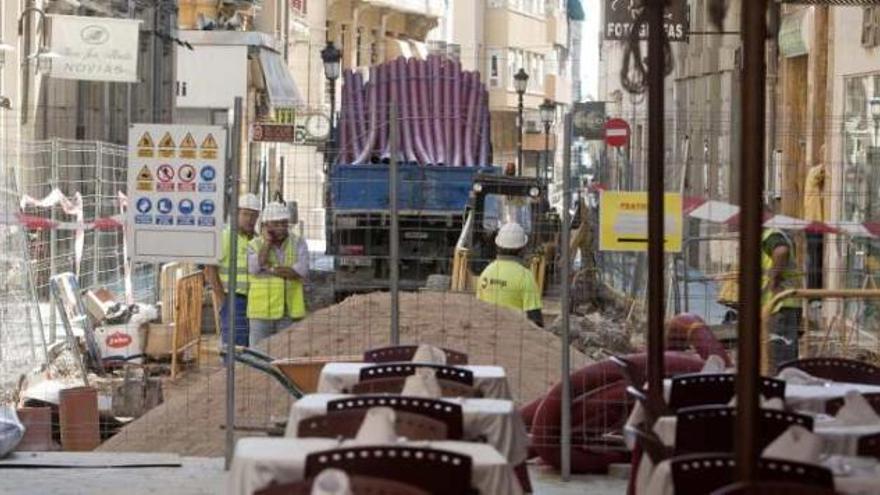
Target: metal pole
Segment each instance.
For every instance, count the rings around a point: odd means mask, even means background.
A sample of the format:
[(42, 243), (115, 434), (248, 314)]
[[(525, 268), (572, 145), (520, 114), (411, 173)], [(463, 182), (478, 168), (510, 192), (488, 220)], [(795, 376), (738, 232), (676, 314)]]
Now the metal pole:
[[(562, 284), (561, 295), (562, 326), (561, 331), (562, 350), (561, 363), (562, 386), (561, 397), (561, 472), (563, 480), (569, 481), (571, 473), (571, 398), (569, 337), (570, 323), (570, 281), (571, 277), (570, 242), (571, 216), (570, 212), (571, 200), (571, 186), (570, 182), (571, 168), (571, 151), (572, 113), (567, 113), (565, 117), (564, 130), (564, 155), (562, 175), (563, 195), (562, 220), (560, 255), (562, 264), (561, 271)], [(587, 220), (582, 218), (582, 222)]]
[(536, 167), (536, 177), (543, 177), (545, 182), (549, 182), (550, 155), (549, 152), (550, 128), (551, 127), (549, 122), (544, 122), (545, 130), (544, 165), (543, 174), (540, 174)]
[[(50, 191), (57, 187), (59, 182), (58, 143), (57, 139), (53, 139), (50, 146), (51, 152)], [(50, 230), (49, 249), (49, 278), (54, 277), (57, 273), (57, 263), (56, 259), (57, 243), (57, 229), (54, 228)], [(51, 295), (50, 293), (49, 320), (49, 340), (54, 343), (57, 337), (57, 312), (56, 305), (51, 303)], [(53, 206), (50, 210), (51, 214), (51, 219), (54, 225), (57, 219), (56, 207)]]
[(524, 168), (523, 159), (523, 135), (524, 123), (523, 119), (524, 109), (523, 93), (518, 93), (518, 108), (517, 131), (517, 175), (522, 177)]
[(648, 44), (648, 177), (648, 371), (649, 401), (656, 410), (662, 410), (665, 404), (663, 393), (664, 363), (664, 244), (665, 240), (664, 231), (665, 156), (664, 151), (664, 108), (665, 44), (663, 28), (665, 0), (653, 0), (647, 3), (647, 13), (649, 37)]
[(757, 480), (757, 460), (761, 454), (758, 442), (759, 386), (761, 355), (761, 247), (765, 154), (765, 118), (766, 76), (765, 53), (767, 0), (752, 0), (742, 3), (742, 22), (743, 65), (742, 80), (740, 160), (740, 269), (739, 292), (740, 309), (738, 335), (736, 457), (740, 480), (747, 483)]
[(397, 121), (398, 117), (396, 103), (391, 103), (390, 116), (391, 128), (389, 138), (389, 148), (391, 152), (391, 157), (389, 163), (389, 185), (390, 233), (390, 251), (389, 256), (390, 274), (391, 316), (391, 345), (399, 345), (400, 341), (399, 328), (399, 225), (398, 193), (398, 168), (397, 145)]
[(228, 175), (231, 181), (229, 204), (230, 260), (228, 271), (227, 329), (226, 358), (227, 377), (226, 402), (226, 434), (225, 467), (226, 471), (230, 468), (234, 449), (235, 398), (235, 358), (236, 285), (237, 279), (238, 227), (239, 168), (241, 163), (242, 97), (236, 97), (234, 103), (232, 129), (229, 136), (231, 141), (231, 159), (227, 159)]

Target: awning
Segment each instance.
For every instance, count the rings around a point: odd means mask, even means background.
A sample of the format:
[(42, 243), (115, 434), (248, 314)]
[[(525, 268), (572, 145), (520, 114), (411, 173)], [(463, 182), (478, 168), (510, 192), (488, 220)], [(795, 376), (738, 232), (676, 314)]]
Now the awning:
[(567, 5), (568, 16), (570, 20), (575, 21), (585, 21), (585, 12), (582, 6), (581, 0), (568, 0)]
[(278, 53), (262, 48), (259, 53), (260, 64), (262, 69), (270, 104), (273, 109), (290, 109), (302, 107), (305, 103), (291, 76), (290, 72)]

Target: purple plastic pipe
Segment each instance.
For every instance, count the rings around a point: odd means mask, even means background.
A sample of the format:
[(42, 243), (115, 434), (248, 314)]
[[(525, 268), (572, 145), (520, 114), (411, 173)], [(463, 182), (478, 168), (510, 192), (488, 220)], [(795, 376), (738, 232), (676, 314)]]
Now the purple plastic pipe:
[(429, 84), (431, 91), (431, 112), (430, 123), (433, 128), (433, 136), (436, 164), (446, 164), (446, 148), (445, 144), (443, 116), (445, 111), (443, 103), (443, 82), (442, 84), (443, 73), (441, 70), (441, 60), (439, 56), (433, 55), (429, 57), (429, 73), (430, 75)]
[(489, 96), (488, 91), (484, 88), (482, 88), (482, 96), (481, 101), (482, 117), (480, 125), (479, 158), (478, 162), (480, 166), (489, 166), (490, 132), (490, 115), (488, 103), (489, 101)]
[(355, 76), (353, 71), (345, 71), (346, 82), (345, 86), (345, 95), (349, 101), (346, 107), (346, 116), (348, 124), (348, 139), (349, 145), (346, 151), (347, 155), (346, 163), (350, 163), (359, 154), (362, 148), (360, 134), (356, 116), (357, 108), (357, 101), (356, 94), (358, 90), (355, 83)]
[(465, 134), (465, 164), (468, 166), (476, 166), (476, 161), (475, 144), (477, 139), (476, 134), (478, 130), (478, 123), (477, 118), (482, 95), (481, 87), (479, 83), (479, 74), (475, 72), (469, 74), (471, 83), (470, 96), (468, 104), (466, 125), (464, 130)]
[(427, 163), (436, 164), (437, 162), (433, 136), (433, 125), (430, 119), (431, 114), (430, 93), (430, 87), (428, 78), (429, 70), (427, 61), (419, 61), (417, 65), (418, 71), (419, 102), (418, 107), (420, 133), (425, 150), (427, 154)]
[(406, 62), (404, 58), (400, 57), (395, 61), (396, 85), (398, 89), (398, 97), (396, 101), (397, 106), (398, 120), (401, 131), (404, 155), (405, 162), (416, 162), (417, 158), (413, 148), (413, 139), (411, 133), (409, 105), (409, 96), (408, 85), (406, 79)]
[(362, 153), (366, 143), (366, 124), (365, 126), (366, 114), (364, 99), (365, 91), (363, 77), (359, 71), (354, 71), (352, 77), (353, 84), (352, 91), (354, 109), (353, 117), (356, 133), (354, 142), (358, 145), (355, 151), (355, 158)]
[(465, 88), (467, 82), (458, 63), (453, 63), (453, 85), (452, 106), (453, 114), (452, 118), (453, 140), (453, 146), (454, 150), (452, 166), (457, 167), (462, 166), (463, 155), (461, 126), (462, 116), (463, 95)]
[(368, 101), (367, 103), (369, 112), (367, 125), (369, 130), (361, 151), (354, 161), (355, 164), (363, 164), (368, 163), (373, 153), (375, 143), (377, 139), (378, 130), (377, 113), (377, 101), (378, 85), (377, 68), (373, 66), (370, 70), (370, 80), (365, 86)]
[(340, 113), (338, 126), (339, 138), (336, 163), (348, 163), (349, 132), (348, 129), (348, 102), (347, 91), (345, 87), (345, 79), (343, 73), (343, 87), (341, 92)]
[(389, 86), (389, 68), (388, 64), (381, 64), (377, 66), (378, 80), (378, 89), (377, 105), (378, 115), (378, 136), (377, 151), (380, 159), (387, 159), (389, 155), (388, 150), (388, 139), (387, 141), (389, 127), (388, 116), (388, 102), (390, 101)]
[(407, 104), (408, 110), (407, 123), (410, 130), (411, 139), (418, 164), (427, 164), (431, 162), (431, 158), (428, 154), (423, 140), (422, 131), (420, 105), (420, 99), (419, 61), (415, 59), (409, 59), (406, 64), (406, 84), (408, 88), (408, 97)]
[(455, 63), (449, 59), (443, 61), (443, 73), (442, 77), (443, 93), (443, 104), (444, 112), (443, 116), (444, 130), (443, 136), (444, 142), (446, 159), (445, 164), (451, 167), (453, 163), (454, 147), (453, 118), (454, 114), (453, 105), (453, 94)]

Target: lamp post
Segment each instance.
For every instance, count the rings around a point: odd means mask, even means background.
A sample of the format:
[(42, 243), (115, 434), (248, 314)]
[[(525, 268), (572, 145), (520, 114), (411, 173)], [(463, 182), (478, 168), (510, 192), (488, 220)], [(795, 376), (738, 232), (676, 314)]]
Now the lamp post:
[(556, 113), (556, 106), (554, 102), (546, 98), (543, 103), (539, 106), (541, 119), (544, 125), (545, 142), (544, 151), (544, 167), (543, 174), (535, 173), (539, 178), (543, 175), (543, 180), (549, 183), (549, 178), (550, 156), (549, 152), (550, 130), (554, 122)]
[(873, 122), (873, 131), (869, 155), (867, 175), (870, 179), (868, 183), (869, 191), (867, 196), (868, 200), (868, 204), (866, 214), (866, 220), (874, 220), (871, 197), (876, 193), (875, 186), (877, 182), (877, 174), (880, 173), (880, 96), (874, 96), (869, 101), (869, 106), (870, 112)]
[(329, 137), (330, 149), (335, 148), (335, 133), (336, 129), (335, 114), (336, 98), (335, 94), (336, 82), (340, 75), (340, 70), (341, 52), (335, 46), (331, 40), (320, 53), (324, 68), (325, 76), (327, 80), (327, 88), (330, 95), (330, 113), (329, 117), (330, 123), (330, 135)]
[(518, 96), (517, 149), (517, 159), (518, 175), (522, 176), (523, 172), (523, 138), (524, 122), (523, 118), (524, 108), (524, 95), (528, 84), (529, 76), (521, 67), (518, 72), (513, 76), (514, 80), (514, 86)]
[[(28, 64), (30, 60), (35, 60), (35, 64), (36, 72), (42, 75), (48, 75), (51, 70), (53, 59), (60, 57), (49, 49), (49, 32), (46, 13), (43, 10), (36, 7), (29, 7), (22, 12), (18, 20), (18, 27), (19, 35), (24, 35), (24, 23), (27, 16), (32, 13), (37, 14), (39, 19), (38, 25), (41, 34), (40, 43), (35, 53), (31, 53), (26, 58)], [(2, 51), (9, 51), (8, 45), (4, 45)]]

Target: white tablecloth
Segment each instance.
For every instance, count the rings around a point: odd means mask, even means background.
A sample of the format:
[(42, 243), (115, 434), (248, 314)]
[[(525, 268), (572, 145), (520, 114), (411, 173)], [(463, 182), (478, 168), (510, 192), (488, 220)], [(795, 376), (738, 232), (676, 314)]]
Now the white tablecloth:
[[(244, 438), (237, 442), (227, 484), (227, 495), (249, 495), (267, 486), (274, 480), (280, 483), (302, 480), (304, 474), (306, 457), (312, 453), (341, 447), (339, 443), (332, 439), (254, 438)], [(470, 456), (472, 460), (472, 485), (485, 495), (505, 494), (520, 495), (522, 491), (512, 469), (505, 458), (490, 445), (475, 443), (445, 441), (443, 442), (412, 442), (400, 445), (416, 446), (448, 451)], [(343, 442), (341, 448), (357, 445), (351, 442)]]
[[(374, 363), (344, 363), (336, 362), (325, 365), (321, 372), (317, 392), (322, 393), (343, 393), (359, 382), (361, 368), (377, 365)], [(485, 398), (505, 399), (510, 400), (512, 396), (504, 368), (499, 366), (469, 365), (460, 367), (472, 371), (474, 375), (474, 385), (483, 392)]]
[[(528, 434), (523, 420), (512, 401), (497, 399), (469, 399), (447, 398), (443, 400), (462, 406), (464, 437), (465, 441), (478, 441), (483, 437), (514, 465), (518, 465), (526, 460), (528, 451)], [(285, 434), (286, 437), (296, 437), (298, 425), (301, 420), (314, 416), (326, 414), (329, 401), (353, 396), (338, 394), (309, 394), (292, 404)]]
[(827, 401), (845, 396), (848, 391), (855, 390), (863, 394), (870, 393), (880, 393), (880, 386), (839, 382), (835, 382), (827, 385), (797, 385), (787, 384), (785, 394), (786, 404), (789, 409), (800, 412), (825, 413), (825, 406)]
[[(877, 495), (880, 491), (880, 470), (875, 469), (871, 471), (860, 471), (850, 475), (834, 477), (835, 491), (843, 495)], [(663, 461), (654, 469), (646, 488), (638, 493), (645, 495), (675, 495), (672, 479), (671, 466), (669, 461)]]

